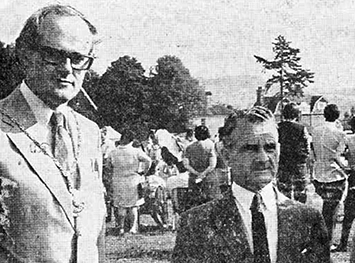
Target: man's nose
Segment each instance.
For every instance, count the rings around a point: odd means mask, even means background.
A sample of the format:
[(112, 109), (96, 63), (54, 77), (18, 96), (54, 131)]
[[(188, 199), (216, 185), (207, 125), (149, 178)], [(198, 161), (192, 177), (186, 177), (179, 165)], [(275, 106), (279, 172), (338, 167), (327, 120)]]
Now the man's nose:
[(266, 151), (263, 149), (259, 149), (257, 153), (253, 163), (254, 163), (254, 168), (258, 170), (263, 170), (268, 168), (269, 166), (269, 158)]
[(73, 72), (72, 64), (71, 63), (71, 59), (67, 57), (67, 59), (66, 57), (60, 65), (60, 67), (61, 71), (65, 71), (71, 73)]
[(259, 147), (257, 154), (257, 160), (261, 162), (265, 162), (269, 159), (267, 153), (263, 147)]

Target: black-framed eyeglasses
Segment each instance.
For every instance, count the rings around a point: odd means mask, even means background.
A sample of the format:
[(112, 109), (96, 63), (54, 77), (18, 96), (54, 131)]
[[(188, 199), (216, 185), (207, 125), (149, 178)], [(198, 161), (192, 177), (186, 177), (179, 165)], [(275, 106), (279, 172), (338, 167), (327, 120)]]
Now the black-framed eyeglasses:
[(70, 52), (62, 50), (60, 50), (47, 46), (40, 46), (35, 50), (39, 52), (41, 56), (44, 61), (50, 64), (57, 65), (65, 63), (67, 58), (69, 58), (71, 62), (71, 67), (76, 70), (86, 70), (90, 69), (95, 58), (94, 56), (86, 55), (81, 54), (77, 52)]

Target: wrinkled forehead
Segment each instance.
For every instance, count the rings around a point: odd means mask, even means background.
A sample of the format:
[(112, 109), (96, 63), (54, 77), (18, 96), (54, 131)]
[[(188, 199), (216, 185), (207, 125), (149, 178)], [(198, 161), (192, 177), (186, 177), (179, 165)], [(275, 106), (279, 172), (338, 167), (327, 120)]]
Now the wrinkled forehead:
[(243, 141), (254, 137), (263, 137), (271, 139), (274, 139), (277, 143), (278, 139), (278, 132), (277, 127), (274, 121), (273, 120), (269, 120), (262, 122), (250, 122), (244, 119), (242, 119), (238, 124), (235, 131), (236, 135)]

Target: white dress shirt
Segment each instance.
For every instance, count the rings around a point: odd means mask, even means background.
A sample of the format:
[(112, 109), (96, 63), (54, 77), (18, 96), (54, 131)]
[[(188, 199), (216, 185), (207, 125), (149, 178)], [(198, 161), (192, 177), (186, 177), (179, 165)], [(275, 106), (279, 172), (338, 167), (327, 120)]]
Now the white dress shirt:
[[(20, 86), (20, 90), (29, 106), (35, 117), (37, 121), (37, 125), (41, 125), (44, 129), (36, 129), (35, 131), (29, 130), (30, 134), (42, 145), (48, 145), (47, 149), (51, 149), (50, 145), (52, 144), (52, 135), (50, 123), (50, 119), (54, 111), (48, 107), (45, 103), (34, 94), (26, 84), (25, 82), (22, 82)], [(62, 113), (68, 120), (69, 112), (69, 108), (66, 103), (59, 106), (56, 110)]]
[[(272, 182), (266, 186), (259, 192), (262, 197), (263, 202), (262, 211), (265, 219), (265, 223), (271, 263), (275, 263), (277, 259), (278, 226), (277, 210), (276, 199), (276, 194)], [(253, 245), (252, 232), (252, 217), (250, 209), (251, 204), (255, 193), (248, 190), (234, 183), (232, 185), (232, 191), (235, 198), (238, 209), (240, 213), (246, 229), (247, 233), (247, 238), (252, 251), (254, 251)]]

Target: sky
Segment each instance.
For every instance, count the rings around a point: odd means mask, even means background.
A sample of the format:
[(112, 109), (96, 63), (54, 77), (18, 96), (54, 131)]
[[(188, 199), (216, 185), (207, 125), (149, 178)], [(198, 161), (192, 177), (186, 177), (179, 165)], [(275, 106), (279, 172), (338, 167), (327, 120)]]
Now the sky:
[(263, 73), (261, 65), (256, 63), (253, 55), (258, 55), (269, 59), (273, 59), (272, 43), (278, 35), (282, 35), (291, 42), (291, 46), (300, 49), (301, 65), (305, 68), (315, 72), (315, 82), (306, 89), (331, 97), (340, 94), (354, 94), (355, 84), (355, 0), (349, 0), (229, 0), (70, 0), (64, 1), (36, 0), (0, 0), (0, 41), (7, 43), (14, 42), (26, 19), (37, 9), (47, 4), (55, 2), (68, 3), (84, 13), (98, 28), (102, 41), (98, 50), (98, 58), (93, 67), (101, 75), (113, 61), (124, 55), (135, 57), (147, 71), (156, 64), (157, 59), (165, 55), (174, 55), (180, 58), (194, 78), (209, 79), (247, 75), (258, 76), (263, 83), (271, 74)]

